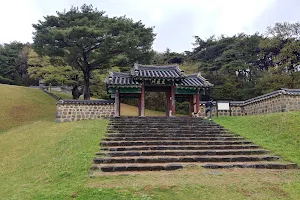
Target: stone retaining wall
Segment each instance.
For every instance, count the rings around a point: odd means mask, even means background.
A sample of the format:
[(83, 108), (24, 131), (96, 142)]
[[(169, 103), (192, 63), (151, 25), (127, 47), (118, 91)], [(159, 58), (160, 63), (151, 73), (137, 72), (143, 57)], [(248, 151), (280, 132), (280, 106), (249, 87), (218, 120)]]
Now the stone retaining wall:
[[(217, 102), (214, 102), (213, 116), (239, 116), (250, 115), (263, 114), (281, 112), (293, 111), (300, 110), (300, 89), (281, 89), (283, 90), (278, 90), (268, 94), (260, 96), (244, 101), (238, 101), (230, 102), (230, 111), (224, 110), (217, 110), (216, 106)], [(201, 102), (200, 109), (201, 111), (200, 116), (204, 117), (205, 113), (204, 102)]]
[(114, 116), (115, 110), (114, 102), (110, 101), (102, 100), (91, 100), (87, 101), (81, 100), (61, 100), (57, 102), (56, 121), (57, 122), (66, 122), (83, 120), (92, 119), (106, 118)]
[[(293, 111), (300, 110), (300, 90), (295, 90), (283, 89), (264, 95), (250, 99), (246, 101), (230, 101), (230, 110), (217, 110), (216, 106), (217, 102), (214, 102), (215, 106), (213, 108), (213, 117), (220, 116), (239, 116), (271, 113)], [(93, 100), (89, 101), (81, 100), (61, 100), (57, 102), (56, 122), (65, 122), (83, 120), (91, 119), (106, 118), (114, 116), (115, 112), (115, 106), (113, 101), (101, 100)], [(201, 102), (200, 107), (200, 117), (204, 117), (205, 113), (204, 102)]]

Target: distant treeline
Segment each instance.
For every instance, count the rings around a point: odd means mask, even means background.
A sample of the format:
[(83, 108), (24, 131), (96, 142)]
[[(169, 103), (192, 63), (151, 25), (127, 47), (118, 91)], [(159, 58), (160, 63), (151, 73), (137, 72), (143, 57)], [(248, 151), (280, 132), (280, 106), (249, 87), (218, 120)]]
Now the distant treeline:
[[(14, 42), (0, 45), (0, 83), (20, 85), (37, 85), (39, 80), (44, 80), (47, 84), (72, 86), (74, 98), (84, 94), (86, 100), (91, 95), (100, 98), (108, 98), (103, 81), (109, 70), (126, 71), (136, 62), (144, 64), (160, 65), (177, 63), (187, 74), (201, 72), (206, 79), (215, 85), (210, 94), (213, 99), (244, 100), (282, 88), (300, 88), (300, 23), (276, 23), (273, 27), (268, 27), (265, 34), (258, 33), (251, 35), (240, 33), (233, 36), (212, 36), (205, 39), (195, 35), (194, 50), (181, 53), (173, 52), (169, 49), (164, 52), (157, 52), (151, 49), (155, 36), (152, 28), (148, 28), (140, 22), (135, 22), (125, 17), (116, 17), (110, 18), (91, 6), (84, 5), (80, 8), (73, 7), (68, 11), (60, 12), (55, 16), (48, 16), (41, 22), (35, 24), (34, 40), (33, 44), (23, 44), (19, 42)], [(146, 99), (146, 106), (158, 110), (164, 110), (164, 104), (159, 107), (151, 102), (160, 102), (162, 95), (149, 93)], [(183, 100), (178, 100), (178, 110), (186, 110), (187, 103), (179, 103)], [(207, 94), (201, 98), (205, 100), (209, 98)]]

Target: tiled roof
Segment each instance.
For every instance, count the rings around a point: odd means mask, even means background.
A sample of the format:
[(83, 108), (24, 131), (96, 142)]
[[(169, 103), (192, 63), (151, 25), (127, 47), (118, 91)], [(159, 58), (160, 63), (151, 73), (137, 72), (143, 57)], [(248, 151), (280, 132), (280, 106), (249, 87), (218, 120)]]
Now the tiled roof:
[(182, 70), (181, 71), (177, 65), (163, 66), (157, 66), (145, 65), (135, 64), (131, 71), (131, 75), (138, 78), (163, 78), (179, 79), (184, 77), (184, 74)]
[(249, 99), (245, 101), (244, 100), (244, 105), (250, 104), (251, 103), (260, 101), (271, 98), (277, 96), (282, 95), (280, 94), (287, 95), (300, 95), (300, 89), (290, 89), (282, 88), (281, 90), (277, 90), (270, 93), (266, 94), (256, 97)]
[[(233, 106), (243, 106), (257, 102), (265, 100), (271, 98), (281, 95), (300, 95), (300, 89), (290, 89), (282, 88), (282, 89), (271, 92), (263, 95), (259, 96), (243, 101), (235, 101), (227, 100), (229, 101), (223, 100), (217, 102), (230, 102), (230, 105)], [(200, 102), (200, 104), (204, 104), (206, 102)]]
[(214, 86), (210, 83), (203, 77), (199, 74), (185, 75), (182, 70), (181, 71), (177, 65), (171, 66), (154, 66), (135, 64), (133, 68), (131, 69), (130, 73), (112, 72), (110, 74), (104, 81), (107, 86), (114, 86), (135, 87), (139, 87), (142, 80), (157, 79), (161, 79), (172, 80), (176, 83), (178, 87), (210, 87)]
[(186, 87), (211, 87), (214, 85), (210, 83), (203, 77), (202, 77), (200, 73), (197, 74), (187, 75), (185, 79), (182, 79), (180, 84), (178, 84), (179, 86)]
[(133, 78), (130, 73), (113, 72), (111, 72), (109, 76), (104, 80), (105, 84), (112, 85), (130, 85), (132, 86), (137, 85), (135, 86), (139, 85), (139, 83), (133, 79)]
[(300, 89), (293, 89), (281, 88), (281, 92), (282, 90), (284, 94), (299, 95), (300, 95)]

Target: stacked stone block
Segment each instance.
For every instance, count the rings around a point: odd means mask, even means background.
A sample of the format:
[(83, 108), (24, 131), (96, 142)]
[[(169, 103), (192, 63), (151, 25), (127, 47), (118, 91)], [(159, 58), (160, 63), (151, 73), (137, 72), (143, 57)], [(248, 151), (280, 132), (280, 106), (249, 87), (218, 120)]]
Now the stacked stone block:
[[(293, 90), (293, 92), (288, 89), (285, 90), (280, 90), (264, 95), (260, 96), (244, 101), (235, 101), (234, 103), (230, 102), (230, 110), (219, 110), (217, 113), (216, 103), (218, 102), (214, 102), (215, 105), (213, 109), (213, 116), (242, 116), (247, 115), (266, 114), (271, 113), (284, 112), (300, 110), (300, 90)], [(205, 108), (204, 103), (206, 102), (201, 102), (200, 109), (200, 117), (205, 117)]]
[(85, 101), (77, 100), (79, 101), (71, 100), (60, 100), (57, 104), (56, 121), (59, 122), (66, 122), (83, 120), (92, 119), (106, 118), (114, 116), (115, 111), (115, 107), (113, 102), (109, 101), (99, 100), (89, 101)]
[(296, 95), (292, 96), (291, 95), (289, 96), (284, 96), (283, 100), (285, 101), (283, 102), (286, 102), (284, 107), (283, 108), (284, 110), (289, 111), (293, 111), (300, 110), (300, 96), (294, 96)]
[[(300, 110), (300, 90), (291, 90), (288, 89), (284, 90), (280, 90), (264, 95), (253, 98), (246, 101), (238, 101), (230, 102), (230, 110), (219, 110), (217, 113), (216, 103), (218, 102), (214, 102), (213, 112), (212, 113), (213, 117), (220, 116), (238, 116), (251, 115), (272, 113), (293, 111)], [(61, 100), (57, 102), (56, 122), (65, 122), (83, 120), (91, 119), (106, 118), (114, 116), (115, 112), (115, 106), (113, 101), (101, 100), (83, 101), (85, 100)], [(205, 102), (201, 102), (200, 107), (200, 117), (205, 117)]]

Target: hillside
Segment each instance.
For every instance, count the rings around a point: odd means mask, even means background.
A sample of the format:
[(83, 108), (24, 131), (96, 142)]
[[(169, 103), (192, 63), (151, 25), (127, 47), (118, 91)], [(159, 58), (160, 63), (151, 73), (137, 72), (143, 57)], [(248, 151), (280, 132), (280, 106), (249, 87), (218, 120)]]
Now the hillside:
[(214, 121), (222, 125), (232, 131), (252, 140), (257, 144), (271, 150), (276, 154), (278, 154), (291, 161), (295, 162), (300, 166), (300, 124), (299, 126), (300, 118), (300, 112), (290, 112), (286, 113), (277, 113), (264, 115), (260, 115), (237, 117), (219, 117), (214, 119)]
[(55, 115), (56, 103), (57, 102), (46, 94), (39, 90), (25, 87), (0, 84), (0, 93), (1, 91), (0, 100), (0, 132), (7, 129), (39, 120), (54, 120)]
[[(1, 96), (2, 102), (0, 124), (10, 130), (2, 130), (0, 137), (0, 199), (113, 199), (196, 199), (241, 199), (300, 199), (300, 170), (289, 170), (229, 169), (220, 170), (216, 169), (209, 170), (195, 167), (178, 171), (166, 172), (154, 172), (137, 175), (127, 175), (106, 176), (90, 178), (89, 174), (92, 160), (99, 149), (99, 142), (106, 132), (107, 120), (94, 120), (66, 123), (58, 123), (54, 122), (55, 101), (42, 92), (34, 89), (4, 85), (0, 85), (1, 94), (9, 95), (9, 99)], [(298, 125), (300, 113), (282, 113), (264, 116), (230, 117), (216, 118), (215, 120), (230, 129), (243, 135), (272, 150), (299, 164), (299, 135), (300, 131)], [(20, 118), (10, 116), (10, 111), (17, 106), (28, 109), (17, 109)], [(125, 106), (124, 111), (136, 112), (135, 107)], [(284, 154), (285, 149), (288, 153)]]
[[(0, 89), (1, 93), (0, 98), (0, 132), (18, 126), (26, 124), (40, 120), (45, 120), (54, 121), (55, 119), (56, 101), (40, 90), (26, 87), (8, 85), (0, 84)], [(122, 104), (121, 111), (121, 115), (132, 116), (137, 115), (137, 107), (128, 105), (126, 104)], [(146, 109), (145, 112), (147, 116), (164, 116), (165, 113), (157, 111), (152, 111)], [(72, 95), (59, 92), (54, 93), (64, 98), (71, 99)]]

